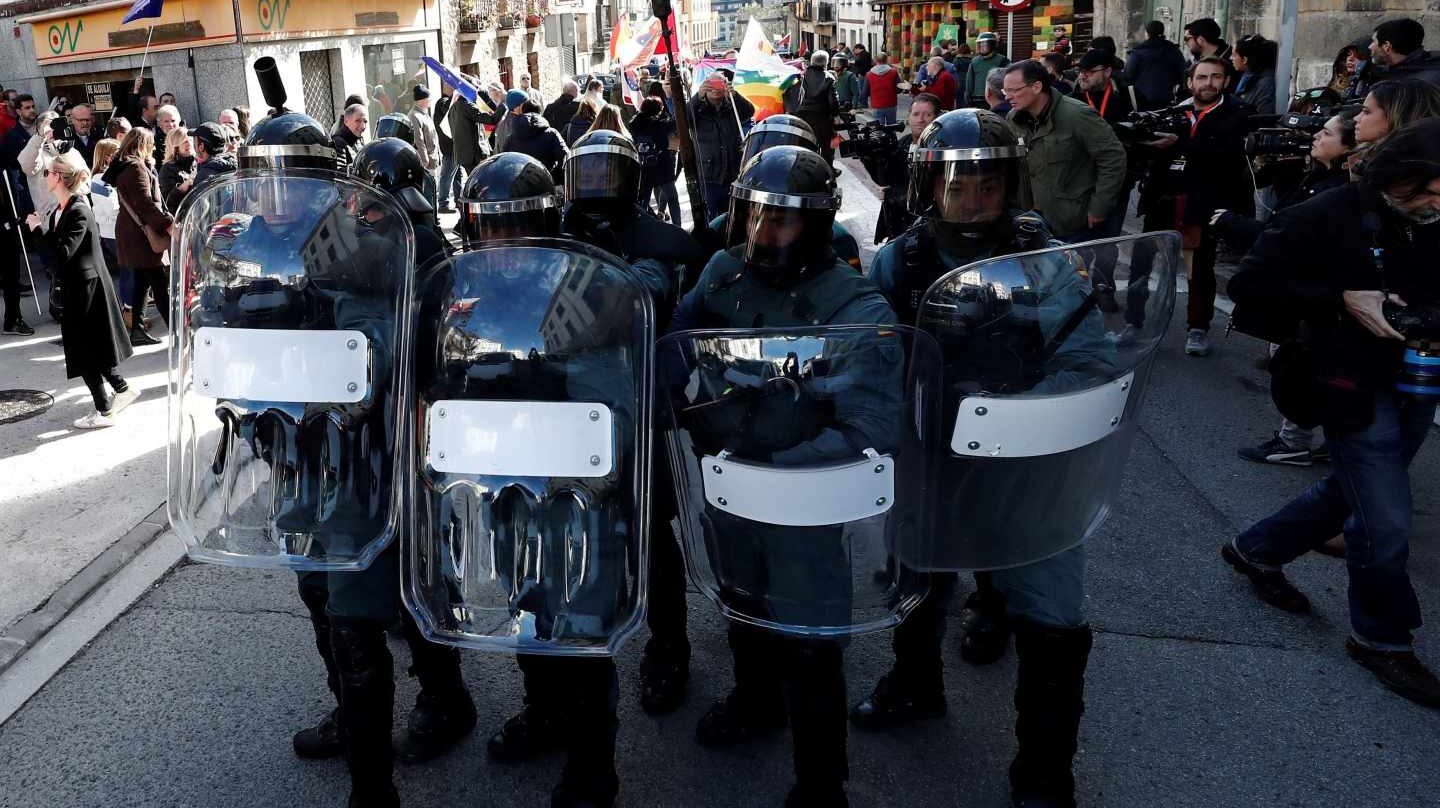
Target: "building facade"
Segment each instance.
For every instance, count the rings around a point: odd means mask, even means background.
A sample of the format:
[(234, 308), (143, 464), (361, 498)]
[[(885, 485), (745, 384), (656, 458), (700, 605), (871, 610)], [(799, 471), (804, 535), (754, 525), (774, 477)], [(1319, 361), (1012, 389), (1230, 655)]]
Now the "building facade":
[(962, 2), (911, 2), (907, 0), (879, 0), (883, 21), (883, 48), (906, 77), (912, 77), (940, 40), (940, 35), (951, 30), (973, 47), (979, 33), (993, 32), (998, 35), (1002, 48), (1013, 60), (1040, 56), (1052, 50), (1059, 38), (1069, 39), (1076, 52), (1082, 51), (1091, 36), (1096, 0), (1038, 0), (1022, 10), (1011, 12), (983, 0), (966, 0)]

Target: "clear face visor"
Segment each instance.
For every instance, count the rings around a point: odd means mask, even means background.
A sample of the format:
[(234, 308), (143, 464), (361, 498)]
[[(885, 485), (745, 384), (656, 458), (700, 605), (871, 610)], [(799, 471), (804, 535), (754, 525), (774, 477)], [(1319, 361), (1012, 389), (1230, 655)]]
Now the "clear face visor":
[(817, 197), (783, 197), (791, 201), (802, 199), (806, 201), (797, 206), (768, 202), (761, 199), (741, 198), (742, 189), (736, 189), (731, 202), (728, 243), (732, 247), (743, 245), (742, 259), (747, 268), (768, 275), (799, 270), (828, 252), (838, 195), (831, 200)]
[(572, 151), (566, 163), (564, 187), (566, 198), (572, 202), (597, 201), (629, 203), (638, 200), (640, 175), (639, 155), (636, 150), (623, 144), (605, 144), (581, 147)]
[(818, 145), (813, 134), (797, 127), (783, 124), (771, 124), (767, 126), (760, 124), (766, 128), (755, 128), (745, 139), (741, 165), (747, 164), (754, 156), (771, 147), (785, 145), (801, 146), (812, 151), (818, 151)]
[(1000, 218), (1008, 207), (1023, 207), (1020, 176), (1021, 161), (1017, 157), (991, 158), (973, 160), (913, 161), (910, 170), (909, 207), (912, 213), (925, 218), (965, 226), (981, 226), (990, 224)]
[(491, 240), (554, 236), (560, 232), (560, 212), (558, 194), (516, 200), (487, 202), (463, 202), (463, 216), (460, 228), (468, 244), (480, 244)]

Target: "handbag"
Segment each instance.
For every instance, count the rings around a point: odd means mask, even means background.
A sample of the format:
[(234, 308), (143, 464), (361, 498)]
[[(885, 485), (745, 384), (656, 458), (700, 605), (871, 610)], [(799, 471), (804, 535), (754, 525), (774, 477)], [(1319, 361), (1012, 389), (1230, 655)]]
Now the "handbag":
[[(170, 246), (170, 237), (143, 222), (125, 200), (123, 195), (116, 193), (121, 205), (130, 217), (142, 230), (152, 251), (163, 256), (167, 253)], [(169, 259), (165, 259), (167, 264)]]

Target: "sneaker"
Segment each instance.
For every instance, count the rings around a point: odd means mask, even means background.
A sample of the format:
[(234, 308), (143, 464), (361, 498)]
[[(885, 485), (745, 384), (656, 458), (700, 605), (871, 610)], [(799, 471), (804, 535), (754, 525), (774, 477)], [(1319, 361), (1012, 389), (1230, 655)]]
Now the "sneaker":
[(1107, 338), (1118, 346), (1122, 347), (1131, 345), (1138, 341), (1141, 332), (1139, 328), (1132, 324), (1126, 324), (1124, 328), (1119, 332), (1107, 332)]
[(35, 333), (34, 329), (30, 326), (22, 319), (17, 319), (14, 323), (5, 325), (2, 333), (8, 335), (33, 336)]
[(1257, 446), (1240, 448), (1237, 453), (1242, 458), (1253, 462), (1307, 467), (1312, 464), (1312, 454), (1310, 450), (1290, 447), (1276, 433), (1271, 439)]
[(76, 429), (98, 429), (113, 426), (114, 422), (109, 414), (103, 414), (97, 411), (76, 420), (73, 424)]
[(1210, 345), (1207, 332), (1202, 329), (1192, 329), (1189, 330), (1185, 347), (1185, 351), (1187, 355), (1200, 357), (1207, 355), (1210, 350)]
[(1410, 651), (1384, 651), (1370, 648), (1359, 643), (1353, 637), (1346, 640), (1346, 650), (1351, 658), (1374, 674), (1388, 688), (1415, 703), (1440, 710), (1440, 680)]
[(1222, 558), (1236, 570), (1250, 579), (1253, 589), (1262, 601), (1284, 611), (1297, 614), (1305, 614), (1310, 612), (1311, 607), (1307, 597), (1290, 583), (1282, 571), (1264, 569), (1244, 559), (1235, 549), (1232, 543), (1227, 543), (1221, 547)]
[(1312, 461), (1322, 463), (1329, 463), (1331, 460), (1331, 455), (1328, 447), (1328, 443), (1323, 443), (1318, 447), (1310, 451), (1310, 456)]
[(112, 416), (117, 414), (139, 398), (139, 392), (132, 386), (121, 392), (116, 393), (111, 402), (111, 408), (110, 412)]

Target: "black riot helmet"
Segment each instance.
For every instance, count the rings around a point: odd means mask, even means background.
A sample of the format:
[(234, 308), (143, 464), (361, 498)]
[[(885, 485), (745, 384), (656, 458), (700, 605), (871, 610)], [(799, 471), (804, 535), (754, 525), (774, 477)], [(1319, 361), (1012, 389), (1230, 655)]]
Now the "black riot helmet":
[(360, 149), (350, 169), (352, 175), (389, 193), (411, 213), (429, 214), (435, 209), (423, 192), (423, 183), (427, 175), (417, 151), (409, 143), (394, 137), (387, 137), (371, 142)]
[(1001, 217), (1006, 209), (1025, 208), (1028, 185), (1024, 159), (1026, 149), (1004, 118), (985, 110), (961, 109), (940, 114), (920, 135), (909, 156), (910, 176), (908, 206), (911, 213), (935, 222), (946, 223), (967, 231), (981, 231)]
[(556, 236), (560, 233), (559, 198), (550, 172), (535, 158), (516, 152), (503, 152), (482, 161), (467, 178), (461, 199), (462, 213), (459, 230), (468, 247), (491, 239)]
[(811, 126), (804, 120), (796, 116), (785, 114), (775, 114), (767, 117), (754, 125), (745, 137), (741, 165), (748, 163), (750, 159), (769, 147), (781, 145), (791, 145), (804, 147), (814, 151), (819, 151), (818, 140)]
[(763, 151), (745, 164), (732, 188), (729, 216), (730, 244), (738, 245), (746, 270), (762, 280), (774, 284), (792, 283), (800, 279), (811, 266), (829, 265), (833, 260), (831, 246), (833, 222), (841, 200), (834, 172), (829, 163), (818, 153), (798, 146), (774, 146)]
[(238, 169), (285, 169), (296, 168), (336, 171), (338, 163), (330, 138), (320, 124), (305, 114), (288, 110), (284, 106), (287, 96), (273, 57), (262, 57), (256, 61), (254, 68), (265, 98), (272, 107), (270, 114), (252, 127), (245, 141), (237, 150)]
[(639, 199), (641, 165), (637, 148), (629, 136), (609, 130), (596, 130), (584, 134), (572, 144), (564, 169), (564, 192), (568, 202), (593, 212), (623, 213), (631, 210)]
[(415, 141), (413, 130), (408, 116), (398, 113), (389, 113), (379, 118), (375, 124), (376, 138), (396, 138), (413, 146)]

